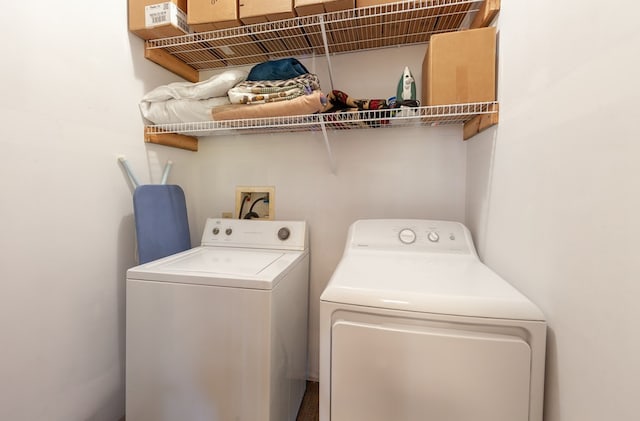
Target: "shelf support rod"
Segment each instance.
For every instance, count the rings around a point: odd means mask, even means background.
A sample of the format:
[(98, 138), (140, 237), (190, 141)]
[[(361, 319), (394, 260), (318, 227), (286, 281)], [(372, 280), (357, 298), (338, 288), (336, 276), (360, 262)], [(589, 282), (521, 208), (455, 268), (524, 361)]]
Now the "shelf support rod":
[[(327, 62), (329, 73), (329, 77), (331, 89), (332, 90), (334, 89), (333, 78), (333, 71), (330, 57), (327, 37), (324, 16), (320, 14), (319, 19), (320, 25), (322, 38), (324, 46), (325, 55)], [(323, 129), (324, 131), (324, 124)]]
[(336, 165), (331, 148), (329, 140), (325, 122), (324, 117), (319, 115), (321, 129), (323, 134), (324, 141), (328, 156), (330, 164), (331, 172), (334, 176), (336, 173)]

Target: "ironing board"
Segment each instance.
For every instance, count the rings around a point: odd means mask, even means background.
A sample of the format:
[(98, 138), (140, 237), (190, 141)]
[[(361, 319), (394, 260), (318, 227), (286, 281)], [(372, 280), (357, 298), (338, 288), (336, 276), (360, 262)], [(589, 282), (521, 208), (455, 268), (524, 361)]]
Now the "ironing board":
[(173, 163), (168, 160), (163, 172), (161, 184), (140, 185), (124, 156), (119, 156), (118, 160), (125, 170), (135, 188), (133, 198), (135, 224), (139, 264), (150, 262), (191, 248), (190, 236), (184, 191), (177, 185), (167, 185), (167, 179)]
[(190, 237), (184, 191), (177, 185), (150, 185), (137, 186), (133, 196), (134, 212), (139, 262), (141, 264), (174, 254), (191, 248)]

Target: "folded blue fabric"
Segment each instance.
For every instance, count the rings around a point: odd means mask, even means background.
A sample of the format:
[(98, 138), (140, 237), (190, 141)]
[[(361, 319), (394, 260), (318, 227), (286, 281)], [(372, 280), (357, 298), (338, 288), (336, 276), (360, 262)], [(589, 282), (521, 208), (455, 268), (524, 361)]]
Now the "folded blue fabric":
[(246, 80), (248, 81), (281, 80), (291, 79), (310, 72), (295, 58), (286, 58), (282, 59), (264, 62), (256, 65), (252, 68)]

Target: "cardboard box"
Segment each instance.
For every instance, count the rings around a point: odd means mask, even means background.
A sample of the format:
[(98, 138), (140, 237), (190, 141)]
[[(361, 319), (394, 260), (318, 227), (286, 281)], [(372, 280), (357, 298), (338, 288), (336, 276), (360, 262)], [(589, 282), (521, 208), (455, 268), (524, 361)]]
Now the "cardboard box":
[(355, 6), (355, 0), (295, 0), (294, 7), (298, 16), (304, 16), (331, 12), (349, 9), (353, 9)]
[[(383, 39), (383, 24), (385, 18), (379, 16), (375, 17), (362, 19), (362, 27), (359, 32), (359, 37), (360, 41), (359, 45), (361, 49), (377, 48), (390, 44)], [(389, 3), (397, 3), (398, 0), (356, 0), (356, 7), (360, 8), (383, 5)]]
[[(355, 0), (295, 0), (294, 5), (297, 16), (304, 16), (320, 14), (355, 8)], [(320, 26), (315, 27), (311, 27), (307, 29), (307, 37), (313, 49), (319, 54), (324, 54), (324, 43), (322, 38)], [(343, 28), (345, 24), (341, 22), (333, 24), (327, 24), (326, 33), (329, 46), (335, 43), (332, 33)], [(333, 48), (331, 52), (340, 51), (340, 49)]]
[(422, 105), (439, 105), (494, 101), (496, 97), (496, 31), (494, 27), (477, 29), (433, 35), (424, 58), (422, 70)]
[(472, 5), (471, 3), (466, 3), (462, 4), (452, 5), (442, 7), (436, 9), (436, 12), (443, 17), (438, 20), (434, 30), (437, 32), (446, 32), (459, 29), (468, 13)]
[(268, 56), (264, 52), (255, 39), (247, 33), (247, 35), (234, 36), (231, 40), (225, 38), (208, 41), (208, 45), (212, 46), (215, 53), (219, 56), (229, 65), (247, 65), (268, 60)]
[(242, 23), (240, 22), (238, 0), (219, 0), (215, 1), (207, 0), (187, 0), (188, 8), (187, 21), (191, 29), (197, 32), (201, 32), (240, 26)]
[[(403, 45), (407, 43), (427, 42), (427, 35), (418, 35), (430, 29), (438, 22), (436, 18), (428, 17), (437, 9), (418, 10), (414, 10), (408, 5), (397, 4), (392, 6), (387, 6), (377, 9), (378, 12), (395, 12), (376, 19), (367, 19), (366, 24), (367, 28), (361, 32), (363, 39), (369, 39), (370, 41), (361, 43), (361, 48), (377, 48), (382, 46)], [(392, 3), (399, 3), (395, 0), (357, 0), (357, 7), (360, 8), (386, 5)], [(415, 6), (420, 6), (427, 3), (425, 0), (415, 2)]]
[(146, 40), (183, 35), (190, 32), (187, 22), (187, 0), (172, 0), (163, 2), (156, 0), (128, 0), (129, 27), (129, 31)]
[[(239, 7), (241, 21), (247, 25), (290, 19), (295, 17), (294, 5), (293, 0), (241, 0)], [(309, 54), (311, 51), (309, 44), (302, 29), (298, 27), (294, 26), (270, 33), (255, 33), (255, 36), (267, 52), (275, 56), (280, 56)]]
[(239, 6), (240, 19), (245, 24), (254, 24), (293, 18), (295, 15), (293, 4), (293, 0), (241, 0)]
[(380, 5), (390, 3), (396, 3), (402, 0), (356, 0), (357, 8), (372, 6)]
[(411, 15), (412, 20), (404, 29), (407, 35), (405, 42), (406, 44), (421, 43), (429, 42), (430, 35), (434, 32), (435, 25), (439, 22), (439, 9), (426, 9), (428, 10), (417, 11)]
[(370, 41), (361, 43), (361, 48), (376, 48), (382, 46), (401, 45), (428, 41), (429, 33), (434, 32), (446, 32), (459, 29), (472, 6), (471, 2), (462, 4), (450, 5), (419, 10), (413, 9), (433, 3), (426, 0), (417, 0), (412, 3), (399, 3), (394, 0), (357, 0), (357, 8), (381, 6), (375, 12), (384, 12), (384, 16), (377, 19), (368, 19), (365, 23), (366, 27), (361, 32), (361, 39)]
[[(382, 45), (386, 46), (428, 42), (430, 33), (433, 33), (436, 24), (441, 20), (440, 17), (444, 8), (440, 7), (437, 8), (417, 9), (428, 4), (426, 0), (422, 0), (411, 3), (404, 3), (384, 6), (380, 11), (390, 12), (383, 17), (382, 28)], [(366, 4), (373, 5), (383, 5), (390, 2), (382, 1), (373, 1), (369, 0)], [(452, 21), (454, 18), (447, 16), (447, 21)], [(468, 9), (469, 5), (461, 5)], [(460, 15), (464, 16), (460, 8)], [(458, 22), (456, 29), (460, 26)]]
[[(237, 0), (218, 0), (213, 2), (209, 0), (188, 0), (188, 7), (187, 20), (191, 29), (197, 32), (220, 30), (242, 26), (239, 15), (239, 5)], [(251, 64), (269, 59), (260, 47), (247, 32), (247, 36), (236, 36), (231, 39), (223, 38), (208, 42), (214, 49), (215, 53), (219, 56), (229, 65), (236, 65)]]

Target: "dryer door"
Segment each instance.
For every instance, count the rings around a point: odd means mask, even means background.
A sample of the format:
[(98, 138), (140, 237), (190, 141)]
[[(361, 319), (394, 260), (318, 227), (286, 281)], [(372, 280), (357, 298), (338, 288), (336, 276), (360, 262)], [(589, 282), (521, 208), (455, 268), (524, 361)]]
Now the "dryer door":
[(332, 328), (331, 361), (331, 421), (423, 421), (427, 420), (448, 421), (527, 421), (529, 414), (529, 396), (531, 353), (529, 345), (520, 338), (515, 336), (411, 325), (371, 324), (341, 320), (335, 322)]

